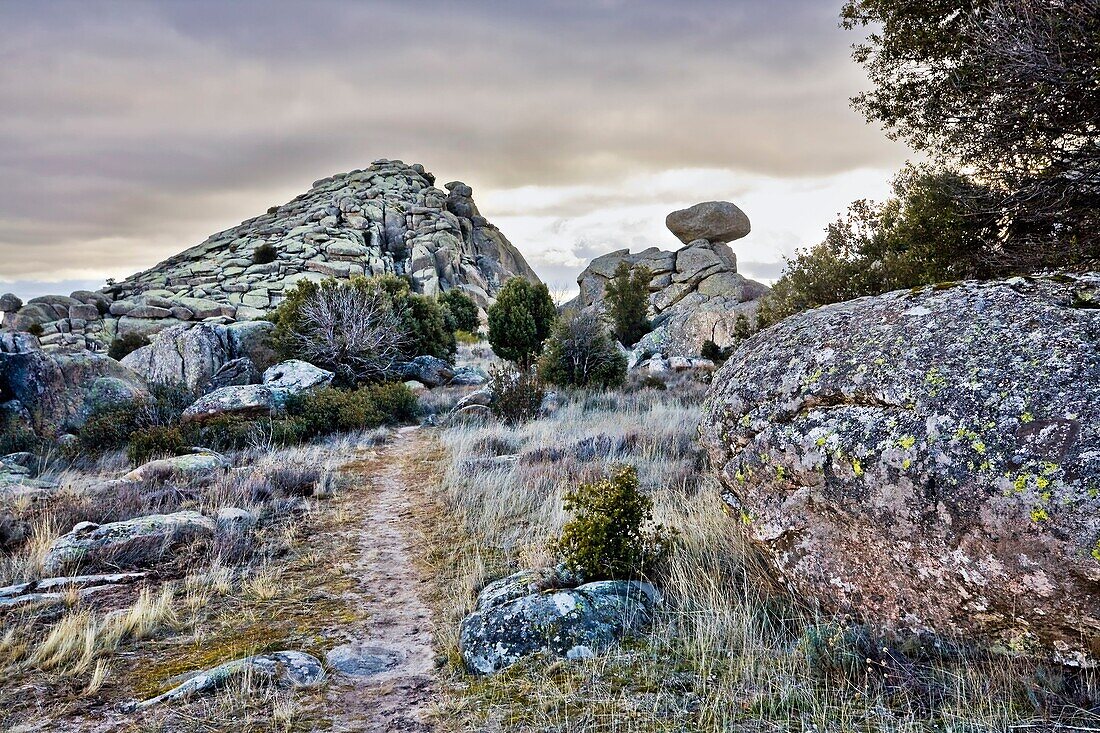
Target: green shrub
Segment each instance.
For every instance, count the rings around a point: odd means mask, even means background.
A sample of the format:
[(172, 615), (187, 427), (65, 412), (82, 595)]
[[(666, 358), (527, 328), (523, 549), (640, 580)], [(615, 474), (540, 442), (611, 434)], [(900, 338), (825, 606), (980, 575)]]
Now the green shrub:
[(452, 326), (451, 331), (463, 331), (471, 333), (476, 333), (480, 326), (478, 307), (473, 300), (458, 288), (453, 288), (439, 296), (438, 300), (449, 314)]
[(560, 386), (577, 387), (609, 388), (621, 386), (627, 377), (627, 360), (610, 337), (602, 320), (593, 312), (575, 311), (566, 315), (557, 323), (551, 336), (548, 340), (539, 363), (539, 374), (544, 381)]
[(247, 447), (257, 440), (260, 434), (260, 429), (265, 421), (255, 421), (243, 417), (227, 415), (220, 415), (208, 419), (200, 423), (188, 423), (185, 428), (185, 436), (188, 443), (221, 452), (240, 449)]
[(278, 254), (274, 246), (269, 243), (262, 243), (253, 250), (253, 260), (254, 264), (267, 264), (276, 261)]
[(532, 364), (552, 330), (556, 315), (556, 308), (545, 284), (533, 284), (521, 277), (513, 277), (507, 281), (498, 294), (496, 301), (488, 310), (489, 330), (488, 339), (493, 350), (499, 357), (513, 362), (525, 370)]
[(553, 545), (553, 549), (567, 567), (583, 576), (587, 581), (631, 578), (643, 575), (655, 566), (668, 551), (669, 533), (661, 526), (654, 523), (652, 513), (652, 500), (640, 492), (636, 469), (630, 466), (623, 466), (616, 469), (609, 478), (583, 485), (565, 496), (564, 508), (574, 516), (564, 526), (561, 537)]
[(86, 452), (94, 454), (110, 450), (125, 448), (133, 434), (147, 429), (177, 425), (184, 409), (193, 402), (193, 397), (186, 388), (179, 385), (154, 384), (150, 388), (150, 398), (124, 401), (94, 404), (84, 424), (77, 433), (81, 446)]
[(493, 396), (490, 405), (491, 413), (506, 424), (518, 424), (530, 421), (537, 416), (545, 394), (545, 390), (534, 369), (523, 370), (510, 366), (495, 366), (490, 369), (487, 387)]
[(458, 344), (471, 345), (476, 345), (482, 340), (482, 336), (478, 333), (459, 330), (455, 332), (455, 339)]
[(124, 336), (113, 339), (108, 349), (108, 356), (113, 359), (120, 361), (126, 356), (139, 348), (150, 344), (150, 339), (140, 334), (132, 333)]
[(181, 429), (176, 426), (155, 426), (136, 431), (130, 435), (127, 450), (128, 460), (134, 465), (140, 465), (153, 459), (177, 455), (185, 452), (188, 444)]
[(19, 452), (36, 452), (40, 445), (39, 437), (28, 427), (14, 414), (7, 410), (0, 410), (0, 455)]
[(415, 396), (404, 384), (391, 383), (361, 387), (355, 390), (343, 390), (332, 387), (326, 387), (293, 396), (287, 403), (287, 412), (294, 426), (283, 426), (300, 440), (323, 436), (333, 433), (375, 428), (385, 424), (397, 424), (410, 421), (415, 417), (417, 404)]
[(453, 328), (448, 325), (444, 307), (434, 299), (420, 295), (407, 293), (395, 300), (395, 308), (400, 314), (406, 331), (409, 335), (409, 343), (405, 349), (405, 355), (410, 358), (422, 355), (431, 355), (452, 363), (456, 352), (456, 340)]
[(647, 317), (648, 312), (649, 284), (653, 273), (645, 266), (632, 267), (625, 261), (621, 261), (617, 267), (612, 278), (607, 284), (605, 298), (613, 324), (613, 331), (616, 338), (627, 347), (633, 346), (646, 334), (653, 329)]
[(876, 646), (867, 628), (833, 622), (805, 627), (797, 647), (805, 659), (811, 675), (819, 680), (838, 679), (850, 682), (857, 681), (866, 675), (869, 660), (876, 656)]

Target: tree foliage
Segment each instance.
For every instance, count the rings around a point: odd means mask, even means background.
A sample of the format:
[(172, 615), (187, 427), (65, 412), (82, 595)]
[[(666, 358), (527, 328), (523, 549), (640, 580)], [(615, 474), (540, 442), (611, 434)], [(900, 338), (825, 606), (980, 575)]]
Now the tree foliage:
[(883, 124), (889, 134), (947, 164), (958, 165), (988, 187), (993, 195), (984, 205), (999, 219), (998, 246), (986, 254), (999, 271), (1021, 271), (1051, 265), (1072, 265), (1100, 255), (1100, 0), (848, 0), (842, 10), (842, 23), (849, 28), (872, 28), (865, 41), (854, 46), (854, 58), (865, 67), (874, 88), (852, 100), (868, 119)]
[(993, 260), (997, 246), (998, 215), (985, 205), (993, 193), (969, 178), (951, 170), (909, 166), (894, 180), (894, 196), (881, 205), (859, 200), (828, 229), (825, 240), (814, 247), (797, 252), (758, 310), (758, 326), (764, 327), (794, 313), (822, 305), (937, 282), (994, 276), (997, 270)]
[(575, 311), (566, 315), (557, 323), (551, 336), (548, 340), (539, 363), (539, 373), (544, 381), (558, 386), (611, 388), (621, 386), (625, 380), (627, 371), (627, 360), (610, 337), (603, 319), (591, 311)]
[(613, 332), (616, 338), (627, 347), (634, 346), (652, 327), (647, 317), (648, 311), (649, 284), (653, 273), (645, 266), (632, 267), (625, 261), (621, 260), (606, 287), (605, 298), (613, 325)]
[(506, 282), (498, 294), (496, 301), (488, 310), (489, 330), (488, 338), (493, 351), (500, 357), (516, 363), (525, 369), (531, 365), (541, 350), (543, 344), (550, 334), (556, 317), (556, 309), (546, 284), (534, 284), (521, 277), (513, 277)]
[(467, 295), (457, 288), (453, 288), (439, 295), (438, 300), (445, 310), (445, 315), (449, 316), (452, 331), (460, 330), (469, 333), (477, 333), (480, 326), (479, 316), (477, 304)]

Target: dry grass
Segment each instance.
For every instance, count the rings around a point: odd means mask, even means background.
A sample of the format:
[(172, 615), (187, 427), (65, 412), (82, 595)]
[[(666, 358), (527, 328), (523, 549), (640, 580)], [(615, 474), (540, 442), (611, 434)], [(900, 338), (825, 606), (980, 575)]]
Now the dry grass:
[[(1100, 727), (1100, 720), (1086, 709), (1100, 701), (1100, 688), (1093, 674), (978, 654), (902, 647), (872, 630), (851, 639), (836, 635), (847, 627), (819, 617), (776, 592), (724, 506), (695, 443), (698, 391), (640, 389), (629, 394), (577, 395), (553, 417), (511, 428), (495, 424), (457, 426), (441, 432), (437, 469), (442, 489), (428, 541), (449, 544), (426, 555), (438, 577), (436, 599), (441, 621), (438, 640), (450, 664), (450, 695), (438, 719), (449, 730), (581, 731), (1002, 731), (1023, 721), (1056, 719)], [(597, 659), (581, 662), (534, 658), (490, 678), (472, 678), (459, 669), (456, 626), (486, 581), (522, 567), (553, 563), (545, 548), (562, 526), (561, 494), (621, 461), (634, 465), (654, 504), (658, 520), (679, 532), (673, 551), (655, 579), (666, 599), (649, 634)]]

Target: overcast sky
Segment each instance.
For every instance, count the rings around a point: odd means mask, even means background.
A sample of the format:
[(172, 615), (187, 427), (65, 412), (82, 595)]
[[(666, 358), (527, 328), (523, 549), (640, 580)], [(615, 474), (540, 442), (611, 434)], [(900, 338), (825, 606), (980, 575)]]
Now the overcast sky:
[(101, 284), (137, 271), (307, 190), (311, 181), (386, 157), (422, 163), (442, 181), (461, 179), (472, 185), (481, 212), (500, 227), (552, 287), (567, 288), (590, 257), (619, 248), (677, 247), (662, 223), (666, 212), (702, 200), (732, 199), (750, 215), (754, 232), (736, 245), (743, 273), (774, 279), (786, 254), (819, 240), (826, 224), (855, 197), (881, 198), (908, 152), (849, 108), (847, 99), (867, 83), (848, 53), (854, 36), (837, 28), (838, 0), (585, 0), (246, 2), (129, 2), (0, 0), (0, 288), (27, 296)]

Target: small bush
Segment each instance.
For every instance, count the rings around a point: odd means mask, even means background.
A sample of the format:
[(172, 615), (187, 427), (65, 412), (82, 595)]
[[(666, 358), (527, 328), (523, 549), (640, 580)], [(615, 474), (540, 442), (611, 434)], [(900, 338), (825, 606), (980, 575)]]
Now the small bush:
[(136, 333), (132, 333), (124, 336), (113, 339), (108, 349), (108, 356), (113, 359), (120, 361), (126, 356), (139, 348), (149, 345), (150, 341), (147, 337)]
[(155, 426), (133, 432), (129, 437), (129, 442), (127, 448), (127, 457), (133, 465), (140, 465), (153, 459), (177, 455), (185, 451), (188, 445), (183, 433), (179, 427)]
[(628, 347), (635, 344), (653, 328), (647, 317), (648, 312), (649, 284), (653, 273), (645, 266), (631, 267), (627, 261), (621, 261), (607, 285), (605, 298), (614, 327), (614, 335), (623, 344)]
[(152, 428), (176, 425), (184, 409), (193, 401), (193, 397), (186, 388), (178, 385), (152, 384), (150, 388), (151, 395), (149, 399), (97, 404), (93, 406), (90, 414), (78, 433), (80, 444), (85, 451), (94, 454), (125, 447), (134, 433)]
[(416, 419), (419, 407), (418, 399), (412, 391), (402, 383), (388, 383), (373, 386), (368, 389), (379, 411), (383, 416), (384, 424), (399, 424), (408, 423)]
[(41, 337), (44, 333), (44, 326), (40, 323), (33, 323), (27, 328), (27, 332), (36, 337)]
[(865, 627), (834, 623), (806, 626), (799, 641), (798, 647), (805, 659), (810, 672), (817, 679), (840, 679), (853, 683), (866, 675), (869, 661), (876, 656), (876, 645)]
[(668, 551), (669, 533), (661, 526), (654, 523), (652, 513), (652, 500), (640, 492), (637, 471), (631, 466), (618, 467), (609, 478), (583, 485), (565, 496), (564, 508), (574, 515), (564, 526), (561, 537), (553, 545), (553, 550), (568, 568), (581, 574), (587, 581), (638, 577), (653, 568)]
[(262, 426), (262, 421), (255, 421), (245, 418), (227, 415), (222, 415), (208, 419), (200, 424), (192, 423), (187, 426), (186, 436), (189, 443), (221, 452), (245, 448), (255, 441)]
[(491, 413), (506, 424), (518, 424), (530, 421), (537, 416), (545, 394), (545, 390), (534, 369), (522, 370), (507, 366), (493, 366), (490, 371), (487, 387), (493, 396), (490, 405)]
[(274, 246), (269, 243), (263, 243), (254, 249), (252, 257), (254, 264), (267, 264), (273, 262), (277, 259), (278, 255)]
[(458, 288), (453, 288), (439, 296), (438, 300), (446, 310), (450, 318), (451, 331), (463, 331), (474, 334), (480, 327), (478, 308), (475, 302)]
[(575, 387), (610, 388), (621, 386), (627, 377), (627, 360), (610, 337), (601, 318), (592, 312), (577, 311), (569, 314), (559, 321), (547, 343), (539, 364), (539, 374), (546, 382), (560, 386)]

